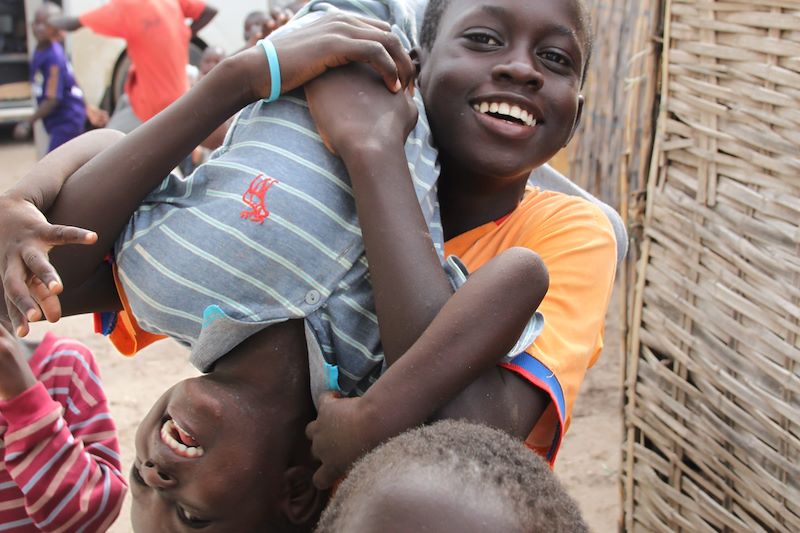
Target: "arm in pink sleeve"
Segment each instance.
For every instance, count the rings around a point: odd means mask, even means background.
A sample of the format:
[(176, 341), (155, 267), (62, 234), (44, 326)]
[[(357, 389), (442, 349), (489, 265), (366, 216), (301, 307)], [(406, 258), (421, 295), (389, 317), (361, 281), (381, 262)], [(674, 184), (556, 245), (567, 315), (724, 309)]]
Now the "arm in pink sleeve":
[(21, 395), (7, 402), (0, 402), (0, 410), (9, 423), (5, 436), (5, 460), (9, 473), (23, 492), (26, 511), (37, 527), (44, 531), (73, 531), (84, 528), (89, 531), (105, 530), (118, 515), (127, 487), (122, 475), (117, 436), (91, 355), (84, 346), (59, 342), (53, 352), (34, 369), (41, 381)]

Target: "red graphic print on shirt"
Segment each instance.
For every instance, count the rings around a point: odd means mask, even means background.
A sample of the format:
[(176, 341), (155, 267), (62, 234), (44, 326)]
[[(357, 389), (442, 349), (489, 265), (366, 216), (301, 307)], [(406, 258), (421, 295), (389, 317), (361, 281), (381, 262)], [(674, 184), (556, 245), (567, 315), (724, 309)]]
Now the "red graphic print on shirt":
[(273, 184), (278, 183), (276, 179), (260, 174), (253, 179), (246, 192), (243, 195), (242, 200), (250, 209), (243, 210), (240, 214), (241, 218), (262, 224), (267, 217), (269, 217), (269, 212), (266, 207), (265, 196), (268, 190)]

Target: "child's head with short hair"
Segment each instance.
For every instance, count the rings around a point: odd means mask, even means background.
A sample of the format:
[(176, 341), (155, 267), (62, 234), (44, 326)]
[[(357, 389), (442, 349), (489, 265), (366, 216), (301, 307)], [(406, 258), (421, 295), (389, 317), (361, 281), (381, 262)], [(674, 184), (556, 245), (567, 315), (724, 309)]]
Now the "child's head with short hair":
[(260, 37), (263, 31), (263, 26), (266, 20), (266, 13), (263, 11), (252, 11), (246, 15), (244, 22), (243, 34), (245, 42), (247, 42), (255, 36)]
[(61, 32), (47, 23), (50, 18), (60, 16), (62, 12), (60, 6), (50, 1), (43, 3), (35, 12), (32, 27), (33, 33), (39, 46), (49, 45), (52, 41), (59, 41), (61, 36)]
[(338, 489), (318, 524), (318, 533), (382, 531), (474, 532), (491, 530), (512, 532), (535, 531), (580, 532), (588, 529), (574, 500), (567, 494), (545, 462), (518, 441), (498, 430), (461, 421), (444, 421), (411, 430), (386, 442), (358, 461)]
[(200, 63), (198, 67), (200, 78), (207, 74), (227, 56), (225, 52), (220, 46), (208, 46), (203, 52), (200, 59)]

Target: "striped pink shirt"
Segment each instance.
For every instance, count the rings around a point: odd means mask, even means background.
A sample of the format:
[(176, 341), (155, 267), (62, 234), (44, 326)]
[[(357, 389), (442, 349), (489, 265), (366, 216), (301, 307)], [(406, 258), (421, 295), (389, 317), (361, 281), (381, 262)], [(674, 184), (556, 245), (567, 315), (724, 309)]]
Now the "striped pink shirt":
[(39, 382), (18, 397), (0, 404), (0, 532), (92, 532), (105, 531), (118, 515), (127, 486), (122, 475), (117, 434), (98, 375), (98, 371), (91, 352), (82, 344), (47, 334), (28, 362)]

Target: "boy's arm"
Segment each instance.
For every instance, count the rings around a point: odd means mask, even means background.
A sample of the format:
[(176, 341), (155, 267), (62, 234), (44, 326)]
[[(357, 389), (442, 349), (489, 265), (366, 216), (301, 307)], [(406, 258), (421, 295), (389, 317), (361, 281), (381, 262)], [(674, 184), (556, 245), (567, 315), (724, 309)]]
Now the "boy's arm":
[(60, 16), (49, 18), (47, 23), (51, 26), (60, 30), (67, 31), (75, 31), (81, 28), (83, 25), (78, 17), (72, 16)]
[[(97, 379), (97, 368), (86, 347), (72, 343), (59, 346), (44, 370), (43, 379), (48, 380), (48, 386), (36, 380), (16, 341), (3, 329), (0, 333), (0, 358), (4, 367), (15, 366), (26, 369), (34, 382), (20, 392), (14, 387), (0, 386), (0, 410), (8, 424), (4, 437), (5, 447), (3, 451), (6, 469), (23, 493), (25, 509), (40, 531), (105, 530), (118, 514), (127, 486), (122, 474), (116, 431), (108, 410), (106, 399)], [(65, 395), (64, 406), (47, 394), (49, 385), (55, 395)]]
[(217, 9), (210, 5), (206, 5), (198, 18), (194, 19), (190, 27), (193, 36), (195, 35), (208, 24), (212, 21), (217, 14), (218, 13)]

